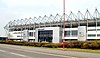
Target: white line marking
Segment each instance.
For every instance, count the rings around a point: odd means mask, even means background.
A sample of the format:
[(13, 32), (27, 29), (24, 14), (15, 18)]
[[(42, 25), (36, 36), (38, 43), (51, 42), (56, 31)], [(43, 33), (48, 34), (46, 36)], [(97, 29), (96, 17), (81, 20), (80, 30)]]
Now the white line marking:
[(1, 52), (5, 52), (7, 51), (1, 50), (0, 49)]
[[(47, 52), (43, 52), (39, 51), (41, 52), (37, 51), (28, 50), (18, 49), (10, 48), (8, 49), (19, 50), (29, 52), (37, 53), (41, 54), (54, 56), (65, 57), (74, 58), (71, 56), (66, 56), (62, 55), (52, 54)], [(76, 56), (75, 58), (77, 58)]]
[(42, 54), (54, 56), (65, 57), (73, 58), (77, 58), (78, 57), (68, 56), (62, 55), (58, 55), (54, 53), (54, 54), (46, 52), (37, 51), (29, 50), (24, 49), (26, 50), (23, 49), (25, 48), (17, 49), (13, 48), (9, 48), (9, 49), (18, 50), (29, 52), (37, 53)]
[(8, 52), (11, 54), (23, 57), (27, 57), (27, 56), (20, 54), (14, 53), (12, 52)]
[(28, 58), (34, 58), (32, 57), (27, 56), (20, 54), (11, 52), (3, 50), (0, 50), (0, 52), (4, 52), (9, 53), (14, 55), (23, 57)]
[(10, 54), (11, 54), (23, 57), (28, 58), (34, 58), (32, 57), (31, 57), (24, 55), (16, 53), (10, 52)]

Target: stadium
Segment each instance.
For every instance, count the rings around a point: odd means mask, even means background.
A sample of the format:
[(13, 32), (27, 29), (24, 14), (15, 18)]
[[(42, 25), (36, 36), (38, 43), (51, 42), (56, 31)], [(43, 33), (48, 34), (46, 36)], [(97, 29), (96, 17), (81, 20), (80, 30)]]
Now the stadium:
[[(76, 15), (72, 12), (71, 11), (69, 15), (65, 14), (66, 17), (64, 22), (64, 15), (61, 15), (57, 14), (54, 16), (51, 14), (50, 16), (46, 16), (46, 15), (43, 17), (39, 16), (38, 18), (36, 17), (33, 18), (29, 17), (31, 18), (19, 19), (21, 20), (17, 19), (19, 20), (10, 21), (4, 28), (8, 37), (9, 40), (20, 41), (38, 42), (43, 42), (58, 43), (62, 42), (63, 38), (66, 41), (72, 40), (73, 41), (85, 41), (96, 40), (100, 40), (100, 14), (98, 10), (96, 8), (95, 11), (91, 14), (87, 9), (85, 13), (86, 14), (82, 14), (79, 10), (78, 13)], [(64, 26), (65, 23), (65, 28)]]

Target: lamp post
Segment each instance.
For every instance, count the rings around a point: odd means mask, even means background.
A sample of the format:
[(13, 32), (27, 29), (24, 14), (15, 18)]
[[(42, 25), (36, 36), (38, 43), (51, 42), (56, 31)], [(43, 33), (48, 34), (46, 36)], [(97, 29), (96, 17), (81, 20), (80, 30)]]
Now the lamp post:
[(63, 10), (64, 20), (63, 29), (64, 27), (63, 32), (63, 50), (65, 47), (65, 0), (63, 0)]

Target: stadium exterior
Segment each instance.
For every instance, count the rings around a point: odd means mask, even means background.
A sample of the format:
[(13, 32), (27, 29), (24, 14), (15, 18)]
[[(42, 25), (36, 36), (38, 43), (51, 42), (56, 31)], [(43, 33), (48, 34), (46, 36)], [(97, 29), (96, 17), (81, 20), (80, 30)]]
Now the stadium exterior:
[[(79, 10), (77, 14), (78, 15), (73, 14), (72, 12), (68, 15), (66, 15), (65, 26), (65, 28), (64, 27), (63, 29), (64, 19), (64, 15), (60, 16), (62, 15), (56, 14), (56, 16), (50, 15), (49, 17), (45, 15), (44, 17), (39, 16), (37, 19), (36, 17), (32, 18), (30, 17), (28, 20), (27, 18), (23, 19), (11, 21), (3, 28), (5, 29), (7, 36), (8, 34), (8, 39), (16, 41), (27, 41), (34, 42), (32, 41), (39, 42), (48, 42), (57, 43), (62, 42), (63, 39), (67, 40), (65, 41), (72, 40), (82, 41), (91, 40), (100, 40), (100, 14), (98, 10), (96, 8), (95, 11), (94, 11), (92, 16), (91, 14), (87, 9), (85, 13), (86, 14), (82, 14)], [(63, 32), (64, 28), (65, 29), (65, 31)]]

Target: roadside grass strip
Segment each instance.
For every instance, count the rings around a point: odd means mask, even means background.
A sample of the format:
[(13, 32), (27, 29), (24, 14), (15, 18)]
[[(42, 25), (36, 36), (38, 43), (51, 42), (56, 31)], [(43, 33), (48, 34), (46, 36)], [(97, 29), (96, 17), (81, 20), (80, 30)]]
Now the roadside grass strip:
[(59, 50), (71, 51), (82, 52), (95, 53), (100, 54), (100, 49), (98, 50), (87, 49), (83, 49), (73, 48), (63, 48), (65, 49), (61, 48), (56, 48)]

